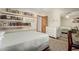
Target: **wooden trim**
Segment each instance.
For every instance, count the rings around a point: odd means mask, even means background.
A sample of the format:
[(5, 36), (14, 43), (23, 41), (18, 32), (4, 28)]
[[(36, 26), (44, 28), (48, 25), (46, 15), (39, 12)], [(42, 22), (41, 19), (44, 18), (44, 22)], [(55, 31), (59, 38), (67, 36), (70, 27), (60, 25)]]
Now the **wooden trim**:
[(59, 37), (55, 37), (57, 38), (50, 36), (48, 37), (55, 39), (59, 39)]
[(41, 51), (48, 51), (46, 50), (50, 47), (49, 46), (44, 49)]
[(47, 16), (42, 16), (42, 32), (46, 33), (44, 32), (46, 32), (47, 20)]
[[(37, 29), (38, 33), (39, 32), (38, 29), (38, 17), (42, 17), (43, 16), (37, 15), (37, 27), (36, 25)], [(42, 30), (42, 27), (41, 28)]]
[(37, 32), (38, 30), (38, 16), (42, 18), (41, 28), (42, 32), (46, 33), (44, 32), (46, 32), (47, 20), (47, 16), (43, 16), (37, 15)]
[(73, 45), (72, 38), (72, 32), (70, 30), (68, 33), (68, 51), (72, 51), (72, 43)]

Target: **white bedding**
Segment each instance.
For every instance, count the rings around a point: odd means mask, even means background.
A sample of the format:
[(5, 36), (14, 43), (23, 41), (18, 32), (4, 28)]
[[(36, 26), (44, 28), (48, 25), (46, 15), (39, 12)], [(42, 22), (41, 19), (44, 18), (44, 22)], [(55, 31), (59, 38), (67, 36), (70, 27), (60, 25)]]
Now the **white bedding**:
[(40, 47), (43, 45), (48, 44), (48, 42), (49, 38), (47, 34), (42, 33), (33, 31), (22, 31), (18, 32), (14, 32), (5, 34), (4, 37), (0, 42), (0, 50), (5, 50), (16, 51), (20, 50), (21, 51), (27, 50), (25, 51), (29, 50), (33, 51), (34, 50), (40, 50)]

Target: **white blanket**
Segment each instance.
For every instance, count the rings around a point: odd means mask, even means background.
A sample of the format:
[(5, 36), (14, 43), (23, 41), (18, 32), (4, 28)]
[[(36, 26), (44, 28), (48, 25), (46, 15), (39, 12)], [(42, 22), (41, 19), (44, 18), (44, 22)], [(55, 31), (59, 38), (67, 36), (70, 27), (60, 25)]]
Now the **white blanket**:
[(22, 32), (17, 32), (9, 33), (5, 34), (3, 40), (2, 39), (0, 49), (3, 50), (35, 50), (39, 48), (37, 47), (41, 47), (39, 46), (47, 42), (48, 42), (49, 38), (47, 34), (42, 33), (33, 31), (20, 31)]

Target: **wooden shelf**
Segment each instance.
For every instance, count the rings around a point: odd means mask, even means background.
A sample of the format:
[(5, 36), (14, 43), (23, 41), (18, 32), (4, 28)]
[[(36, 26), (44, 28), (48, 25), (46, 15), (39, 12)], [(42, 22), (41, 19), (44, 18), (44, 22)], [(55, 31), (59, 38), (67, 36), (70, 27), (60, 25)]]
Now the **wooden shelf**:
[(23, 15), (21, 12), (21, 14), (9, 12), (7, 12), (4, 10), (0, 10), (0, 15), (3, 14), (1, 15), (6, 15), (10, 16), (8, 15), (12, 16), (16, 17), (14, 16), (18, 17), (22, 17), (23, 19), (19, 20), (14, 20), (16, 19), (12, 20), (14, 19), (0, 19), (1, 22), (2, 20), (3, 24), (4, 25), (5, 23), (9, 23), (8, 24), (4, 26), (1, 26), (0, 27), (0, 31), (10, 31), (23, 30), (27, 30), (31, 29), (31, 26), (24, 26), (26, 25), (20, 26), (15, 25), (17, 26), (8, 26), (10, 25), (9, 22), (14, 22), (15, 23), (19, 22), (24, 23), (30, 23), (28, 22), (24, 22), (24, 20), (25, 16), (27, 19), (33, 19), (35, 17), (27, 15)]
[(3, 11), (1, 9), (0, 13), (5, 14), (11, 15), (20, 16), (25, 16), (23, 15), (14, 13)]
[(15, 28), (22, 27), (27, 28), (31, 26), (0, 26), (0, 28)]
[(28, 17), (33, 18), (33, 17), (26, 15), (19, 14), (15, 13), (8, 12), (0, 10), (0, 13), (5, 14), (17, 16), (24, 17)]
[(0, 21), (9, 22), (23, 22), (23, 20), (14, 20), (4, 19), (0, 19)]
[(33, 29), (5, 29), (7, 30), (3, 29), (5, 30), (0, 30), (1, 31), (9, 32), (20, 31), (29, 31)]

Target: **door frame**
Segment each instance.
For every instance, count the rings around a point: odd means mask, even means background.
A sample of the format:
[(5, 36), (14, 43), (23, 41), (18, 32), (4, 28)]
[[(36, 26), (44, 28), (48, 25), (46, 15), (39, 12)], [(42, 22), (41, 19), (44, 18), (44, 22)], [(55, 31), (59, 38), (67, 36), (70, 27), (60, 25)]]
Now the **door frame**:
[[(42, 20), (42, 16), (38, 15), (37, 16), (37, 30), (38, 32), (42, 32), (42, 26), (41, 27), (41, 31), (38, 31), (38, 17), (41, 17), (41, 22)], [(42, 25), (42, 23), (40, 24)]]

